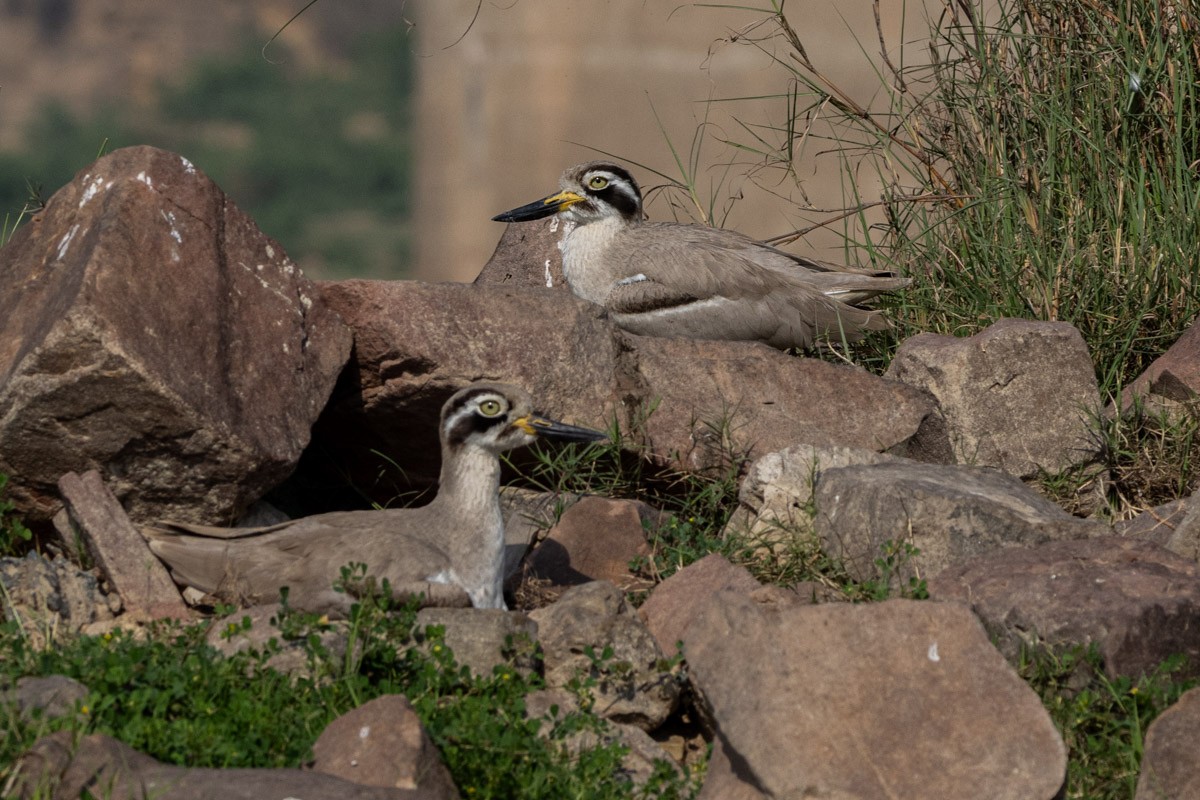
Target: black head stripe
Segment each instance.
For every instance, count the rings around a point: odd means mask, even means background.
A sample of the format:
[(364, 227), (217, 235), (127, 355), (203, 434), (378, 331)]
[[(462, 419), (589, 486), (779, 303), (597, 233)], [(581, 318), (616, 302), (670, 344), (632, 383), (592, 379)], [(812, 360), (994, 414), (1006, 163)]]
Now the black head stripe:
[(638, 184), (629, 172), (622, 167), (609, 163), (597, 162), (587, 166), (591, 167), (584, 173), (607, 173), (613, 177), (604, 189), (594, 190), (583, 183), (585, 192), (600, 199), (617, 210), (623, 217), (640, 217), (642, 199)]
[(619, 211), (623, 217), (633, 217), (639, 215), (641, 206), (640, 196), (631, 195), (629, 187), (625, 183), (611, 182), (606, 188), (594, 193), (599, 197)]
[(447, 432), (447, 441), (450, 445), (457, 446), (463, 444), (472, 434), (485, 432), (508, 422), (509, 414), (499, 414), (493, 417), (487, 417), (477, 411), (475, 401), (482, 396), (489, 396), (504, 400), (494, 390), (482, 388), (462, 395), (454, 406), (447, 409), (443, 421), (443, 425)]

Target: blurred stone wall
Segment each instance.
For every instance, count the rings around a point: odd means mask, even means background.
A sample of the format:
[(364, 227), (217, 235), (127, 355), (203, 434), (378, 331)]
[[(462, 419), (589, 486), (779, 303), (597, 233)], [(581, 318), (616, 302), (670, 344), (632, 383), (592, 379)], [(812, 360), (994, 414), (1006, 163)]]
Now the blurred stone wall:
[[(754, 27), (763, 15), (739, 10), (703, 8), (662, 0), (517, 0), (503, 4), (470, 0), (411, 3), (419, 50), (415, 278), (470, 281), (486, 261), (503, 230), (492, 215), (553, 192), (563, 168), (608, 153), (629, 165), (643, 184), (662, 183), (632, 161), (679, 177), (667, 138), (686, 161), (698, 129), (705, 126), (698, 187), (705, 203), (744, 193), (723, 224), (761, 238), (808, 225), (822, 215), (801, 213), (795, 203), (830, 209), (846, 205), (838, 159), (812, 155), (835, 147), (834, 142), (810, 140), (796, 168), (800, 183), (776, 170), (744, 182), (745, 167), (723, 168), (734, 158), (746, 163), (755, 159), (720, 143), (722, 137), (753, 143), (746, 126), (782, 127), (787, 117), (784, 99), (732, 100), (786, 93), (789, 74), (771, 55), (790, 62), (789, 49), (764, 26)], [(805, 0), (785, 7), (811, 58), (853, 96), (868, 102), (881, 92), (874, 66), (880, 50), (870, 1)], [(792, 248), (834, 261), (844, 259), (839, 225), (833, 231), (817, 232)], [(881, 18), (886, 40), (898, 48), (903, 0), (882, 0)], [(868, 200), (879, 198), (880, 180), (867, 171), (858, 177), (859, 192)], [(909, 41), (927, 36), (919, 8), (909, 9)], [(661, 196), (648, 206), (651, 219), (671, 218), (673, 211)], [(907, 57), (924, 56), (924, 46), (909, 44)]]

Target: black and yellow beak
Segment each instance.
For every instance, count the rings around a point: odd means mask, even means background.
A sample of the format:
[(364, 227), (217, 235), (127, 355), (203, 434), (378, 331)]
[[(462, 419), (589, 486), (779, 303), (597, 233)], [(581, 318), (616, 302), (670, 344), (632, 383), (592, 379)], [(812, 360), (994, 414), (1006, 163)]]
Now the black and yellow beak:
[(518, 428), (531, 435), (565, 441), (586, 442), (603, 441), (608, 439), (607, 434), (591, 429), (569, 425), (535, 414), (531, 414), (512, 421), (513, 426)]
[(568, 191), (563, 191), (556, 194), (500, 214), (493, 217), (493, 221), (512, 222), (529, 221), (548, 217), (587, 199), (576, 193)]

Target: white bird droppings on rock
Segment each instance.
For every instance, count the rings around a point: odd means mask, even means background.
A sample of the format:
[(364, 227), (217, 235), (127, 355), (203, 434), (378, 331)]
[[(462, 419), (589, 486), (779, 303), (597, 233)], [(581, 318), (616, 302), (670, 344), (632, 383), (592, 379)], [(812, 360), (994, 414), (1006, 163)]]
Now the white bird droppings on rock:
[(62, 260), (65, 256), (69, 248), (68, 247), (81, 226), (77, 224), (70, 228), (60, 241), (57, 250), (57, 260)]

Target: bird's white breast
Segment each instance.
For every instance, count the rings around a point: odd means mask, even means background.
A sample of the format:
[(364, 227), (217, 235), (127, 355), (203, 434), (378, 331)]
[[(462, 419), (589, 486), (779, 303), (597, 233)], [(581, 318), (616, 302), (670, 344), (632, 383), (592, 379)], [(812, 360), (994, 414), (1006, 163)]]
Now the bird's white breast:
[(626, 224), (617, 218), (606, 218), (565, 228), (560, 245), (563, 256), (563, 274), (574, 294), (588, 301), (603, 305), (615, 284), (630, 277), (623, 272), (625, 259), (614, 256), (614, 243)]

